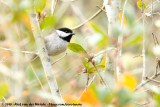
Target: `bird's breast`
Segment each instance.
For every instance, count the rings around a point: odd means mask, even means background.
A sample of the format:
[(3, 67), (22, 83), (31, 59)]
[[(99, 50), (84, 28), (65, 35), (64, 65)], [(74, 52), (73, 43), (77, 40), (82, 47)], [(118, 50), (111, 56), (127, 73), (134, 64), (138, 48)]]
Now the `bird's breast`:
[(67, 49), (68, 42), (61, 40), (63, 39), (58, 38), (48, 37), (49, 38), (45, 38), (46, 48), (47, 48), (48, 54), (53, 56), (59, 54), (63, 52)]

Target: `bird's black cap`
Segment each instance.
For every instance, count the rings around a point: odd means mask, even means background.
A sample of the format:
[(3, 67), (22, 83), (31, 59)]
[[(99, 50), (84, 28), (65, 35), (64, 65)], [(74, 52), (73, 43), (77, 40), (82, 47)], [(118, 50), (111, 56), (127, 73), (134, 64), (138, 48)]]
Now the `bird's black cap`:
[(70, 41), (72, 37), (72, 35), (75, 35), (75, 33), (73, 33), (71, 29), (67, 28), (58, 28), (60, 29), (56, 29), (62, 31), (66, 33), (70, 33), (71, 34), (65, 37), (59, 37), (61, 38), (65, 41), (70, 42)]
[(58, 30), (62, 31), (66, 33), (72, 33), (72, 30), (68, 28), (59, 28)]

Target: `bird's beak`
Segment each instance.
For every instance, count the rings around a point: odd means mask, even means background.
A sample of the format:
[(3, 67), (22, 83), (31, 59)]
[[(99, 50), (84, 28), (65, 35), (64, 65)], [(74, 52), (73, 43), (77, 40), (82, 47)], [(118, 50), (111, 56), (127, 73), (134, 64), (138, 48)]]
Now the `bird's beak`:
[(71, 35), (75, 35), (75, 33), (71, 33)]

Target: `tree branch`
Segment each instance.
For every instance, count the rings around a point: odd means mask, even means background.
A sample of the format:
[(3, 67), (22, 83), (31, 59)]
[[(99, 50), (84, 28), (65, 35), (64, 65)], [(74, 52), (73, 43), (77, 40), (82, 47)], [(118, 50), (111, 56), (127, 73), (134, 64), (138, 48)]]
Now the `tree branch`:
[(51, 11), (52, 16), (53, 15), (56, 7), (57, 3), (58, 0), (52, 0)]
[(36, 52), (29, 51), (25, 51), (13, 50), (8, 48), (0, 47), (0, 49), (13, 52), (20, 52), (26, 54), (39, 54)]
[[(158, 71), (157, 71), (158, 70), (158, 67), (157, 66), (159, 66), (159, 61), (157, 61), (157, 65), (156, 65), (156, 71), (155, 71), (155, 74), (151, 77), (150, 78), (149, 77), (146, 77), (146, 80), (145, 81), (143, 81), (134, 89), (135, 91), (142, 87), (143, 86), (152, 80), (156, 78), (160, 75), (160, 73), (157, 73)], [(149, 79), (148, 79), (149, 78)]]
[(106, 87), (110, 89), (109, 85), (105, 83), (104, 79), (102, 77), (95, 64), (95, 63), (92, 62), (92, 64), (96, 70), (101, 80)]
[(61, 103), (61, 104), (64, 103), (64, 102), (61, 95), (57, 85), (57, 82), (54, 76), (54, 75), (51, 64), (49, 58), (48, 54), (47, 53), (47, 49), (46, 49), (44, 41), (42, 36), (41, 33), (38, 20), (36, 16), (36, 14), (35, 9), (32, 13), (31, 11), (30, 17), (32, 29), (36, 43), (38, 52), (40, 53), (38, 54), (41, 60), (45, 74), (46, 74), (47, 80), (52, 94), (54, 102), (58, 104)]
[(102, 9), (100, 9), (89, 18), (80, 24), (72, 28), (72, 30), (73, 30), (77, 29), (81, 27), (88, 22), (93, 19), (99, 14), (103, 11), (102, 10), (105, 6), (104, 5), (100, 8)]
[(78, 99), (79, 101), (82, 96), (86, 91), (93, 81), (95, 79), (96, 75), (94, 75), (92, 79), (91, 81), (90, 79), (90, 82), (88, 84), (79, 97)]

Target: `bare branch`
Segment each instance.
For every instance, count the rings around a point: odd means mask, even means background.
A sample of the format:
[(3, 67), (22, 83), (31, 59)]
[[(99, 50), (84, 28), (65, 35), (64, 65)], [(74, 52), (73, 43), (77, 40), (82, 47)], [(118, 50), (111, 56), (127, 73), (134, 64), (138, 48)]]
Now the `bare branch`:
[(38, 20), (36, 16), (36, 14), (35, 9), (30, 15), (30, 17), (32, 29), (34, 36), (37, 46), (37, 51), (38, 49), (39, 54), (38, 54), (41, 60), (44, 70), (44, 71), (46, 75), (47, 79), (51, 92), (54, 97), (53, 99), (55, 103), (62, 103), (60, 104), (64, 103), (63, 99), (58, 88), (57, 82), (54, 76), (54, 73), (52, 69), (51, 63), (49, 62), (49, 58), (46, 47), (45, 48), (45, 44), (42, 36), (41, 33)]
[(58, 0), (52, 0), (51, 11), (52, 16), (53, 15), (57, 4)]
[(94, 75), (92, 79), (91, 81), (90, 79), (90, 82), (88, 84), (79, 97), (78, 99), (79, 101), (82, 96), (86, 91), (93, 81), (95, 79), (96, 75)]
[(144, 20), (145, 16), (144, 13), (143, 0), (141, 0), (142, 10), (142, 16), (143, 30), (143, 45), (142, 49), (143, 63), (143, 69), (142, 76), (142, 80), (143, 82), (146, 74), (146, 62), (145, 49), (145, 31), (144, 33), (145, 29), (144, 21), (146, 20)]
[[(43, 91), (46, 92), (41, 82), (34, 69), (32, 65), (31, 64), (32, 71), (34, 74), (40, 85)], [(48, 102), (50, 103), (49, 99)]]
[[(137, 90), (149, 82), (150, 82), (150, 80), (146, 78), (147, 80), (141, 82), (134, 90), (136, 91)], [(159, 72), (156, 76), (155, 74), (151, 77), (150, 78), (150, 79), (154, 79), (158, 77), (160, 74)]]
[[(72, 28), (72, 30), (73, 30), (77, 29), (81, 27), (88, 22), (93, 19), (99, 14), (103, 11), (100, 9), (89, 18), (80, 24)], [(101, 8), (103, 9), (105, 7), (104, 4)]]
[(158, 45), (159, 45), (159, 44), (156, 34), (155, 36), (153, 32), (152, 34), (155, 46)]
[(8, 7), (8, 3), (4, 0), (0, 0), (0, 2), (4, 4), (4, 5)]
[(116, 60), (117, 64), (116, 68), (117, 72), (117, 80), (119, 75), (119, 74), (121, 70), (120, 64), (119, 64), (122, 54), (122, 50), (123, 36), (123, 23), (124, 19), (125, 7), (127, 3), (127, 0), (125, 0), (125, 2), (123, 8), (122, 16), (121, 21), (121, 33), (119, 37), (118, 35), (118, 44), (117, 42), (118, 46), (118, 54)]
[(64, 58), (67, 54), (66, 52), (66, 54), (57, 60), (52, 63), (52, 65)]
[(106, 12), (102, 7), (98, 6), (95, 7), (97, 7), (102, 10), (102, 11), (106, 13)]
[(110, 89), (109, 85), (105, 83), (105, 82), (97, 68), (95, 64), (95, 63), (92, 62), (92, 64), (96, 70), (98, 74), (101, 79), (101, 80), (106, 87)]
[(39, 54), (37, 52), (29, 51), (24, 51), (14, 50), (2, 47), (0, 47), (0, 49), (13, 52), (20, 52), (26, 54)]
[(160, 81), (158, 81), (154, 79), (147, 77), (145, 78), (148, 79), (150, 81), (152, 81), (156, 83), (160, 83)]

